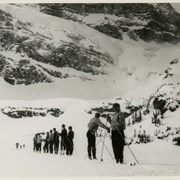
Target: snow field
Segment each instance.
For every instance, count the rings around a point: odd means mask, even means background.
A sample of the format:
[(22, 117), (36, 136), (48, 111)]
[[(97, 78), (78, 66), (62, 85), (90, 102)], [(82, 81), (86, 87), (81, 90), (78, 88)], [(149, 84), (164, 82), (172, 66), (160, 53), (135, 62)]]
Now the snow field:
[[(39, 101), (5, 101), (0, 103), (1, 107), (8, 105), (13, 106), (29, 106), (36, 107), (40, 106), (42, 107), (46, 105), (55, 107), (60, 106), (64, 109), (64, 114), (57, 118), (49, 116), (45, 117), (14, 119), (8, 117), (0, 113), (0, 121), (1, 125), (0, 130), (0, 135), (2, 138), (1, 144), (3, 144), (0, 149), (0, 165), (1, 171), (0, 176), (2, 177), (6, 176), (15, 177), (23, 176), (26, 177), (39, 177), (46, 176), (44, 177), (83, 176), (137, 176), (178, 175), (180, 174), (179, 166), (180, 162), (180, 158), (177, 158), (180, 151), (179, 147), (172, 145), (171, 143), (158, 140), (148, 144), (132, 145), (130, 147), (138, 160), (142, 164), (134, 166), (115, 164), (109, 152), (113, 155), (110, 136), (108, 134), (105, 140), (105, 144), (108, 148), (108, 152), (104, 146), (103, 162), (95, 161), (91, 161), (87, 159), (84, 160), (87, 154), (87, 141), (86, 136), (88, 120), (94, 116), (83, 111), (93, 103), (91, 102), (75, 99), (63, 99), (44, 101), (46, 100)], [(32, 138), (36, 132), (44, 132), (48, 131), (54, 127), (59, 131), (61, 131), (61, 124), (65, 123), (67, 128), (71, 124), (75, 133), (75, 137), (74, 141), (75, 147), (74, 155), (71, 157), (60, 155), (37, 153), (33, 152), (33, 143)], [(127, 146), (125, 146), (125, 161), (129, 163), (135, 161)], [(97, 144), (97, 157), (100, 161), (101, 156), (102, 143)], [(16, 150), (15, 146), (16, 141), (26, 145), (26, 147), (22, 149)], [(98, 137), (96, 142), (100, 141)], [(100, 120), (105, 123), (104, 119)], [(128, 137), (128, 130), (126, 134)]]

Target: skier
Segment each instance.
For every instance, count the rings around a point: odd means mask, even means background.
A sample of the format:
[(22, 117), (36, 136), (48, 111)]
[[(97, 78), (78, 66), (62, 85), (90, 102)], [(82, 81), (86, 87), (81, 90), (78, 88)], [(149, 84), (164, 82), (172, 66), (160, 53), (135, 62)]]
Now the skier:
[(37, 151), (37, 135), (36, 133), (33, 139), (33, 151)]
[(67, 145), (66, 154), (71, 156), (73, 153), (73, 148), (74, 146), (73, 141), (74, 137), (74, 133), (72, 129), (72, 126), (70, 126), (68, 127), (69, 131), (67, 135)]
[(59, 134), (56, 130), (56, 128), (53, 128), (54, 134), (54, 153), (57, 154), (58, 154), (59, 148)]
[(18, 141), (15, 145), (16, 145), (16, 149), (18, 149), (19, 145)]
[(61, 154), (64, 154), (64, 152), (62, 152), (66, 150), (67, 136), (67, 131), (64, 124), (62, 124), (62, 130), (60, 134), (61, 138)]
[(125, 136), (124, 131), (126, 127), (125, 118), (132, 114), (126, 114), (122, 112), (121, 112), (120, 108), (120, 104), (116, 103), (114, 103), (113, 106), (114, 112), (115, 112), (112, 118), (109, 116), (107, 116), (107, 121), (111, 124), (112, 132), (112, 145), (115, 158), (116, 162), (116, 163), (120, 163), (122, 164), (124, 159), (123, 154), (125, 143)]
[(51, 155), (53, 152), (53, 147), (54, 139), (54, 135), (52, 131), (53, 130), (50, 130), (49, 139), (49, 150)]
[(94, 118), (91, 119), (88, 124), (88, 130), (86, 135), (88, 140), (88, 149), (87, 147), (88, 152), (88, 156), (91, 161), (92, 159), (92, 155), (93, 157), (93, 159), (97, 159), (96, 156), (96, 139), (95, 135), (99, 126), (107, 130), (109, 134), (110, 130), (110, 128), (109, 128), (104, 124), (101, 122), (99, 118), (100, 118), (100, 113), (96, 113)]
[(49, 151), (49, 146), (48, 148), (49, 144), (49, 132), (47, 132), (47, 133), (44, 146), (43, 147), (44, 153), (48, 153)]
[(40, 132), (38, 135), (37, 133), (36, 144), (37, 151), (41, 152), (42, 138)]

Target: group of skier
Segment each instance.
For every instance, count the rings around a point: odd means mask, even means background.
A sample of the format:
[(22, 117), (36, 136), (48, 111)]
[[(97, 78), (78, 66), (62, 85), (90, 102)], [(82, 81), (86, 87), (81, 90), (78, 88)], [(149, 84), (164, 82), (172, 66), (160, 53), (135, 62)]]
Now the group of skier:
[[(95, 113), (95, 116), (91, 119), (90, 120), (88, 124), (88, 130), (86, 136), (87, 136), (88, 144), (87, 150), (89, 159), (91, 160), (93, 159), (97, 159), (96, 156), (96, 134), (99, 126), (107, 130), (108, 133), (111, 133), (112, 145), (113, 150), (116, 163), (121, 163), (121, 165), (124, 161), (124, 155), (123, 155), (125, 143), (125, 136), (124, 131), (126, 127), (125, 118), (129, 116), (130, 114), (125, 113), (121, 112), (120, 106), (118, 103), (114, 103), (113, 106), (114, 113), (112, 117), (111, 118), (108, 114), (106, 117), (108, 123), (109, 122), (111, 129), (106, 125), (101, 122), (100, 117), (101, 117), (100, 113)], [(41, 133), (37, 133), (33, 139), (34, 143), (34, 151), (38, 151), (41, 152), (42, 144), (43, 140), (44, 141), (44, 145), (43, 147), (44, 153), (51, 153), (58, 154), (59, 152), (59, 145), (61, 149), (61, 154), (64, 154), (66, 150), (66, 155), (72, 155), (73, 153), (74, 146), (73, 141), (74, 137), (74, 133), (71, 126), (69, 126), (68, 130), (69, 128), (68, 134), (66, 129), (64, 124), (63, 123), (61, 133), (60, 133), (54, 128), (48, 132), (46, 134), (46, 138), (42, 139)]]
[(42, 148), (42, 142), (44, 142), (43, 149), (44, 153), (57, 154), (59, 153), (59, 145), (61, 149), (61, 154), (65, 154), (66, 151), (66, 155), (70, 155), (70, 157), (73, 153), (74, 146), (73, 141), (74, 137), (74, 133), (71, 126), (68, 127), (68, 133), (65, 126), (63, 123), (61, 133), (60, 133), (54, 128), (48, 132), (46, 133), (46, 137), (47, 138), (43, 139), (41, 133), (36, 133), (33, 139), (34, 145), (33, 150), (39, 152), (41, 152)]

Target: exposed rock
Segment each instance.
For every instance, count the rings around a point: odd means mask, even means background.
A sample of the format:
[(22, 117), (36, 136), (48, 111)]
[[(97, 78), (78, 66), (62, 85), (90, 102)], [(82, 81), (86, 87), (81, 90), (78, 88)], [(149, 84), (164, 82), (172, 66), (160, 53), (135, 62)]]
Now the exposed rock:
[[(42, 28), (40, 25), (36, 25), (38, 29), (34, 30), (32, 26), (35, 26), (28, 22), (22, 22), (17, 19), (15, 19), (10, 15), (0, 10), (0, 33), (1, 31), (0, 40), (0, 50), (8, 52), (6, 51), (12, 52), (21, 56), (18, 60), (13, 57), (10, 58), (0, 54), (0, 72), (3, 77), (5, 81), (13, 85), (19, 84), (23, 84), (28, 85), (42, 82), (49, 83), (53, 82), (52, 77), (59, 78), (67, 78), (70, 76), (67, 74), (63, 74), (59, 71), (50, 70), (43, 65), (49, 64), (58, 68), (68, 67), (80, 71), (94, 75), (102, 74), (106, 74), (102, 67), (106, 66), (107, 63), (112, 63), (113, 61), (109, 55), (102, 52), (91, 45), (86, 47), (81, 44), (82, 39), (86, 41), (86, 38), (80, 35), (75, 34), (68, 32), (63, 32), (66, 37), (70, 39), (70, 42), (61, 41), (54, 43), (54, 37), (48, 29), (44, 32), (41, 32)], [(43, 63), (40, 65), (32, 64), (31, 59)]]
[(49, 114), (55, 117), (59, 117), (62, 113), (63, 115), (63, 111), (58, 108), (35, 108), (27, 107), (19, 108), (11, 107), (7, 107), (2, 109), (2, 113), (12, 118), (18, 118), (29, 117), (40, 116), (44, 117), (48, 115)]
[[(119, 39), (123, 39), (122, 32), (126, 32), (129, 37), (135, 40), (139, 38), (143, 40), (148, 42), (153, 41), (160, 43), (166, 42), (175, 43), (180, 42), (180, 16), (173, 8), (170, 4), (166, 3), (154, 4), (137, 3), (133, 3), (124, 4), (126, 3), (118, 4), (104, 4), (99, 4), (39, 4), (41, 11), (48, 14), (75, 21), (80, 22), (89, 26), (109, 36)], [(94, 18), (94, 22), (91, 18), (91, 23), (90, 23), (84, 19), (94, 14), (98, 14), (103, 17), (97, 22)], [(109, 16), (113, 16), (115, 18), (110, 18)]]
[(165, 100), (159, 99), (161, 96), (157, 97), (156, 97), (153, 102), (154, 108), (155, 109), (159, 109), (161, 113), (162, 116), (167, 110), (167, 108), (165, 108), (166, 102)]
[[(42, 82), (50, 83), (52, 82), (51, 78), (44, 74), (44, 72), (39, 69), (34, 65), (31, 64), (29, 60), (23, 59), (17, 62), (11, 60), (11, 64), (7, 62), (5, 66), (4, 67), (4, 75), (3, 73), (4, 79), (5, 81), (13, 85), (18, 84), (23, 84), (27, 85)], [(0, 57), (2, 57), (1, 54)]]

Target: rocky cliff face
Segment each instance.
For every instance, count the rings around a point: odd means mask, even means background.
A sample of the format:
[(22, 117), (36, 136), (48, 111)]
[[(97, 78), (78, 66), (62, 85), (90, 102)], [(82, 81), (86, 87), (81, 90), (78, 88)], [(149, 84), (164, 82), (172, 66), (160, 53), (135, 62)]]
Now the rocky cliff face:
[[(125, 33), (130, 38), (134, 40), (141, 39), (148, 42), (153, 41), (160, 43), (169, 42), (174, 44), (180, 41), (180, 16), (173, 8), (170, 4), (145, 4), (141, 3), (137, 4), (135, 3), (133, 4), (126, 4), (40, 4), (40, 10), (45, 13), (55, 16), (59, 17), (73, 20), (89, 26), (105, 34), (114, 38), (122, 40)], [(97, 16), (95, 19), (95, 14)]]
[[(103, 53), (92, 45), (87, 43), (90, 43), (86, 38), (78, 34), (73, 33), (64, 31), (59, 31), (50, 27), (46, 29), (47, 28), (40, 24), (33, 24), (29, 22), (23, 22), (13, 17), (9, 14), (1, 10), (0, 11), (0, 33), (1, 31), (0, 40), (0, 49), (8, 54), (8, 52), (20, 55), (17, 59), (11, 58), (3, 54), (0, 54), (0, 63), (1, 61), (0, 72), (1, 74), (6, 81), (11, 84), (23, 84), (27, 85), (36, 83), (41, 82), (46, 82), (51, 83), (53, 78), (66, 78), (70, 75), (66, 74), (62, 74), (60, 70), (53, 70), (43, 66), (47, 64), (59, 68), (68, 67), (76, 70), (95, 75), (106, 73), (101, 67), (108, 63), (112, 63), (111, 57), (107, 54)], [(41, 62), (42, 64), (37, 65), (36, 62)], [(83, 41), (88, 45), (85, 46), (83, 45)], [(31, 64), (33, 59), (35, 64)]]
[[(157, 77), (161, 72), (153, 72), (143, 66), (135, 63), (128, 63), (132, 59), (142, 59), (141, 55), (136, 57), (130, 57), (130, 52), (136, 53), (134, 49), (134, 42), (142, 42), (148, 44), (147, 42), (156, 42), (160, 44), (169, 43), (175, 44), (179, 42), (180, 38), (180, 15), (172, 8), (170, 4), (36, 4), (30, 5), (12, 4), (10, 5), (0, 5), (0, 76), (8, 83), (14, 85), (24, 84), (29, 85), (37, 83), (52, 83), (58, 79), (63, 79), (72, 77), (89, 80), (94, 80), (91, 76), (102, 75), (107, 75), (112, 72), (116, 78), (115, 80), (110, 77), (110, 81), (117, 82), (122, 74), (124, 75), (139, 81), (148, 75), (154, 73)], [(146, 47), (142, 46), (142, 57), (148, 61), (155, 57), (161, 47)], [(74, 74), (64, 70), (66, 67), (76, 72)], [(170, 78), (171, 74), (169, 68), (166, 73)], [(115, 69), (117, 65), (120, 71), (116, 74)], [(39, 20), (33, 22), (32, 17)], [(126, 62), (125, 61), (127, 57), (127, 62), (124, 66), (122, 62)], [(106, 82), (109, 80), (103, 79), (102, 82)], [(128, 44), (124, 40), (128, 38)], [(50, 25), (51, 20), (55, 23)], [(76, 74), (83, 73), (83, 76)], [(129, 72), (128, 69), (134, 69)], [(26, 18), (22, 18), (23, 14)], [(63, 23), (67, 24), (64, 27)]]

